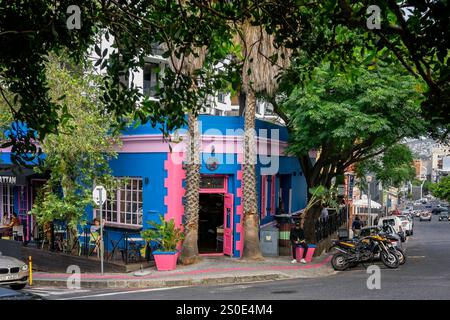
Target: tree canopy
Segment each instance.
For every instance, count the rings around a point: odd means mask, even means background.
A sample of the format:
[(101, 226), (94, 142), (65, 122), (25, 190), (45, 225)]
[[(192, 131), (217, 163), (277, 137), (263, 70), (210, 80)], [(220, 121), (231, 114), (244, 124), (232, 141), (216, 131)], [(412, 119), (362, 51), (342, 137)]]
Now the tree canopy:
[(390, 187), (388, 186), (399, 187), (405, 183), (414, 179), (415, 175), (415, 169), (413, 165), (413, 156), (409, 147), (404, 144), (395, 144), (390, 147), (381, 155), (372, 159), (369, 159), (357, 164), (356, 167), (357, 175), (364, 180), (365, 175), (369, 173), (374, 174), (377, 180), (381, 182), (384, 187)]
[[(71, 115), (65, 113), (60, 102), (50, 99), (44, 63), (49, 53), (66, 49), (75, 62), (86, 60), (88, 49), (94, 47), (99, 66), (105, 71), (101, 85), (104, 107), (111, 115), (121, 120), (131, 115), (141, 122), (162, 123), (164, 133), (185, 123), (185, 111), (196, 111), (201, 103), (207, 103), (205, 97), (226, 82), (237, 85), (236, 73), (223, 72), (219, 78), (215, 73), (201, 71), (194, 76), (202, 84), (197, 91), (190, 90), (193, 79), (180, 74), (177, 70), (167, 70), (159, 93), (159, 103), (146, 99), (138, 88), (124, 84), (124, 79), (133, 79), (132, 71), (144, 65), (144, 58), (153, 53), (157, 44), (166, 43), (165, 57), (189, 53), (192, 47), (207, 47), (211, 60), (220, 61), (228, 55), (229, 45), (237, 31), (236, 25), (245, 20), (262, 27), (273, 37), (276, 45), (292, 49), (293, 73), (299, 79), (306, 79), (313, 67), (325, 61), (331, 61), (331, 66), (346, 67), (353, 59), (355, 50), (361, 51), (361, 55), (382, 60), (389, 63), (396, 61), (411, 74), (425, 82), (421, 112), (434, 122), (433, 132), (442, 135), (448, 133), (449, 105), (448, 24), (448, 1), (396, 1), (340, 0), (230, 1), (118, 0), (76, 1), (21, 0), (12, 2), (3, 2), (0, 8), (0, 90), (14, 119), (26, 122), (31, 130), (19, 140), (7, 141), (3, 146), (11, 145), (18, 154), (26, 154), (35, 151), (34, 139), (44, 139), (46, 134), (57, 132), (60, 122)], [(79, 29), (67, 29), (67, 22), (72, 13), (66, 11), (73, 4), (80, 8), (81, 24)], [(380, 10), (381, 25), (379, 29), (368, 29), (367, 22), (372, 16), (367, 11), (370, 5), (377, 5)], [(114, 52), (108, 52), (95, 45), (101, 34), (113, 40)], [(10, 91), (11, 97), (6, 96), (4, 91)]]
[[(355, 64), (349, 71), (331, 70), (330, 64), (326, 63), (314, 70), (311, 80), (304, 85), (296, 85), (288, 96), (277, 104), (277, 111), (287, 123), (290, 133), (290, 141), (289, 152), (297, 156), (302, 164), (309, 188), (319, 185), (329, 186), (332, 178), (343, 173), (350, 166), (381, 154), (405, 137), (414, 137), (424, 133), (428, 124), (422, 117), (420, 112), (421, 84), (394, 65), (372, 64), (368, 66)], [(310, 161), (309, 154), (310, 149), (319, 151), (317, 159), (314, 163)]]
[(429, 187), (431, 191), (432, 195), (442, 200), (450, 201), (450, 177), (446, 176), (448, 177), (444, 177), (437, 183), (433, 184)]

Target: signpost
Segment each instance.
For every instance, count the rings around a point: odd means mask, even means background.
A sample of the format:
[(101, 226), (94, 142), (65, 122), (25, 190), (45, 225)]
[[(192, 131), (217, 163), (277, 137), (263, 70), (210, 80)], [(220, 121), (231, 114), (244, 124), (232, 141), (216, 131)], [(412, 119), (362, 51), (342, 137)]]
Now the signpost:
[(102, 186), (96, 186), (93, 191), (93, 200), (95, 204), (99, 206), (100, 210), (100, 239), (101, 237), (100, 246), (100, 251), (101, 271), (102, 276), (104, 273), (104, 251), (103, 230), (103, 216), (102, 211), (103, 205), (106, 200), (107, 196), (106, 189)]
[(350, 226), (349, 214), (350, 208), (350, 201), (352, 201), (353, 195), (354, 180), (355, 176), (352, 173), (348, 172), (344, 174), (346, 175), (348, 179), (347, 182), (348, 186), (347, 195), (346, 212), (347, 218), (346, 216), (347, 224), (347, 230), (349, 234)]

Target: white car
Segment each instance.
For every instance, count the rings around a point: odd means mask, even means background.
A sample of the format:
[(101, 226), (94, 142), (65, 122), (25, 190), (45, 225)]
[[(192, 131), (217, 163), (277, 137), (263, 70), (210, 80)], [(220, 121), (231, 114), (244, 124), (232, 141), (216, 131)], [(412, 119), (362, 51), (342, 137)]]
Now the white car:
[(23, 262), (13, 257), (3, 256), (0, 251), (0, 286), (9, 286), (13, 289), (18, 290), (22, 289), (26, 286), (28, 279), (28, 266)]
[(402, 225), (402, 221), (398, 216), (390, 215), (392, 216), (381, 217), (378, 222), (378, 226), (391, 225), (394, 229), (396, 233), (400, 236), (402, 242), (406, 241), (406, 234), (405, 230)]
[(413, 226), (411, 222), (407, 216), (405, 215), (401, 215), (397, 216), (401, 219), (401, 225), (407, 236), (412, 235), (413, 233)]

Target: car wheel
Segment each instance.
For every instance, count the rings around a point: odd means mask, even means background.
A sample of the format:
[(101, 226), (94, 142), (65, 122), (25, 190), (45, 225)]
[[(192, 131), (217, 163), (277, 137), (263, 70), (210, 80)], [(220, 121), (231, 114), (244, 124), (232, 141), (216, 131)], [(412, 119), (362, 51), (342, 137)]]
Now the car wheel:
[(14, 285), (10, 285), (11, 289), (16, 290), (20, 290), (24, 288), (25, 288), (26, 284), (12, 284)]

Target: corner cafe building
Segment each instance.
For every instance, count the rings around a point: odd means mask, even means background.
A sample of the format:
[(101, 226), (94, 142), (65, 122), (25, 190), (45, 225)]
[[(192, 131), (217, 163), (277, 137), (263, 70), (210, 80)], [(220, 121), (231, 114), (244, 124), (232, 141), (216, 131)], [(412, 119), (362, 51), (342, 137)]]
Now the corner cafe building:
[[(167, 220), (174, 219), (177, 224), (182, 224), (184, 212), (185, 177), (186, 128), (182, 128), (172, 135), (172, 142), (167, 142), (163, 138), (159, 127), (153, 128), (148, 124), (124, 130), (121, 138), (122, 144), (118, 151), (118, 157), (109, 162), (115, 178), (124, 180), (114, 192), (114, 198), (110, 193), (103, 207), (103, 215), (109, 239), (119, 239), (124, 232), (137, 232), (148, 227), (148, 221), (158, 221), (161, 213)], [(243, 117), (231, 117), (202, 115), (198, 118), (201, 137), (201, 180), (199, 226), (199, 252), (206, 254), (223, 254), (240, 258), (243, 248), (243, 202), (242, 175), (244, 123)], [(297, 158), (287, 156), (284, 151), (287, 146), (288, 135), (285, 127), (263, 121), (257, 120), (255, 146), (257, 154), (256, 165), (258, 204), (261, 227), (274, 223), (274, 216), (279, 213), (291, 213), (306, 207), (307, 189), (305, 179)], [(45, 180), (28, 172), (18, 176), (11, 172), (0, 176), (17, 178), (0, 180), (1, 212), (10, 212), (14, 208), (22, 217), (31, 208), (36, 192)], [(96, 209), (86, 208), (86, 217), (89, 222), (99, 214)], [(26, 234), (32, 234), (33, 217), (30, 216)], [(3, 150), (2, 159), (11, 166), (7, 150)]]

